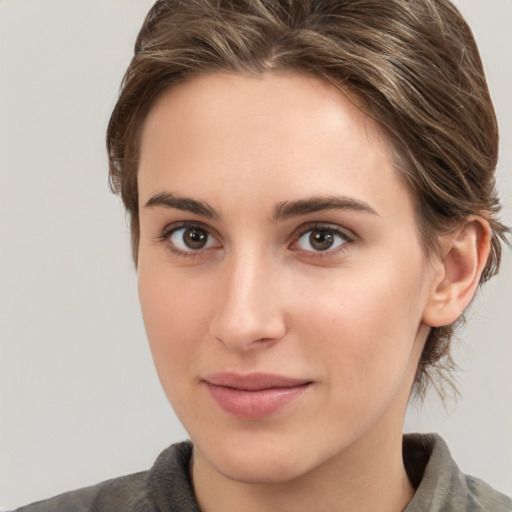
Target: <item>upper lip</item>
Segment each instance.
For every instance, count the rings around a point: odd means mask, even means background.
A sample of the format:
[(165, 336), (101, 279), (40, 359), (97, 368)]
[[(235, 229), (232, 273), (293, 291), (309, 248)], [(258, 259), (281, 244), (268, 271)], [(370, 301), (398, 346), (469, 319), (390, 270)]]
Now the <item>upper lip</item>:
[(275, 388), (281, 388), (294, 387), (309, 384), (311, 381), (307, 379), (294, 378), (285, 376), (268, 373), (258, 372), (247, 374), (239, 374), (232, 372), (224, 372), (209, 375), (203, 379), (206, 383), (217, 386), (227, 387), (240, 390), (253, 391)]

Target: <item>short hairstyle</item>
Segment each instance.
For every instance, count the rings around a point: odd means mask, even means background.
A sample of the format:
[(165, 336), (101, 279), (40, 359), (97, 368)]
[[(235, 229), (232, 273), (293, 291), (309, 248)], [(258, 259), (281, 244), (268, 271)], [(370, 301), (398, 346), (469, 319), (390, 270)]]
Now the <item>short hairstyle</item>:
[[(228, 72), (258, 75), (271, 71), (305, 74), (327, 81), (354, 98), (358, 106), (385, 130), (394, 150), (397, 170), (409, 187), (415, 199), (419, 232), (427, 254), (438, 249), (438, 236), (449, 231), (472, 215), (483, 217), (491, 226), (491, 252), (481, 278), (482, 283), (498, 272), (501, 253), (501, 242), (506, 240), (508, 229), (498, 220), (499, 206), (494, 175), (498, 150), (498, 128), (479, 53), (470, 29), (457, 9), (447, 0), (158, 0), (150, 10), (136, 40), (134, 56), (123, 79), (119, 98), (109, 122), (107, 136), (111, 189), (121, 196), (130, 218), (133, 256), (136, 265), (140, 233), (137, 176), (141, 131), (147, 115), (162, 92), (195, 76), (218, 72)], [(449, 372), (454, 366), (450, 353), (450, 341), (455, 324), (431, 329), (418, 366), (414, 389), (417, 396), (423, 397), (429, 381), (442, 393), (439, 376), (450, 382)]]

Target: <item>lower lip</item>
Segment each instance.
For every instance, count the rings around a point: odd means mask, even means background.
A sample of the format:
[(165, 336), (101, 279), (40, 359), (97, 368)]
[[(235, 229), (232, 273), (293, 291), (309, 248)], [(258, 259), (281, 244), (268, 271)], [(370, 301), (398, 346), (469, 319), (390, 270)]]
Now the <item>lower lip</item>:
[(272, 388), (261, 390), (249, 391), (214, 385), (206, 382), (206, 385), (211, 395), (219, 406), (226, 412), (232, 415), (240, 418), (253, 419), (264, 418), (272, 415), (278, 412), (297, 399), (310, 387), (309, 383), (297, 386), (277, 388)]

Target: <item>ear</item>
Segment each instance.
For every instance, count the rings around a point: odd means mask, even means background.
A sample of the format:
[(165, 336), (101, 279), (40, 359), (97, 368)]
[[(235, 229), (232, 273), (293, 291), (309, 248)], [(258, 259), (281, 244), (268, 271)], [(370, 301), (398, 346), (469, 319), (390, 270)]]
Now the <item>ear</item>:
[(429, 296), (422, 319), (425, 324), (432, 327), (438, 327), (452, 323), (460, 316), (469, 304), (475, 293), (488, 258), (490, 250), (491, 231), (489, 225), (484, 219), (477, 217), (469, 217), (466, 222), (454, 232), (447, 235), (443, 235), (441, 241), (441, 255), (435, 256), (434, 269), (434, 275)]

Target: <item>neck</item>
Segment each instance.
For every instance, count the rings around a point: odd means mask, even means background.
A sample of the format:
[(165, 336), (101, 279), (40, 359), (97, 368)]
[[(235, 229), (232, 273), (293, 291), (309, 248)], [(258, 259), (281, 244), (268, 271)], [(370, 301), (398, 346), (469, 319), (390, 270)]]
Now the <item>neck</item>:
[(243, 510), (249, 512), (255, 512), (273, 510), (279, 512), (304, 512), (318, 509), (348, 512), (356, 512), (378, 510), (382, 512), (400, 512), (412, 498), (414, 491), (409, 481), (403, 464), (402, 453), (402, 436), (401, 431), (392, 438), (369, 434), (356, 441), (351, 446), (322, 465), (291, 481), (271, 483), (246, 483), (231, 479), (219, 473), (196, 449), (192, 474), (197, 498), (201, 509), (206, 512), (234, 511)]

